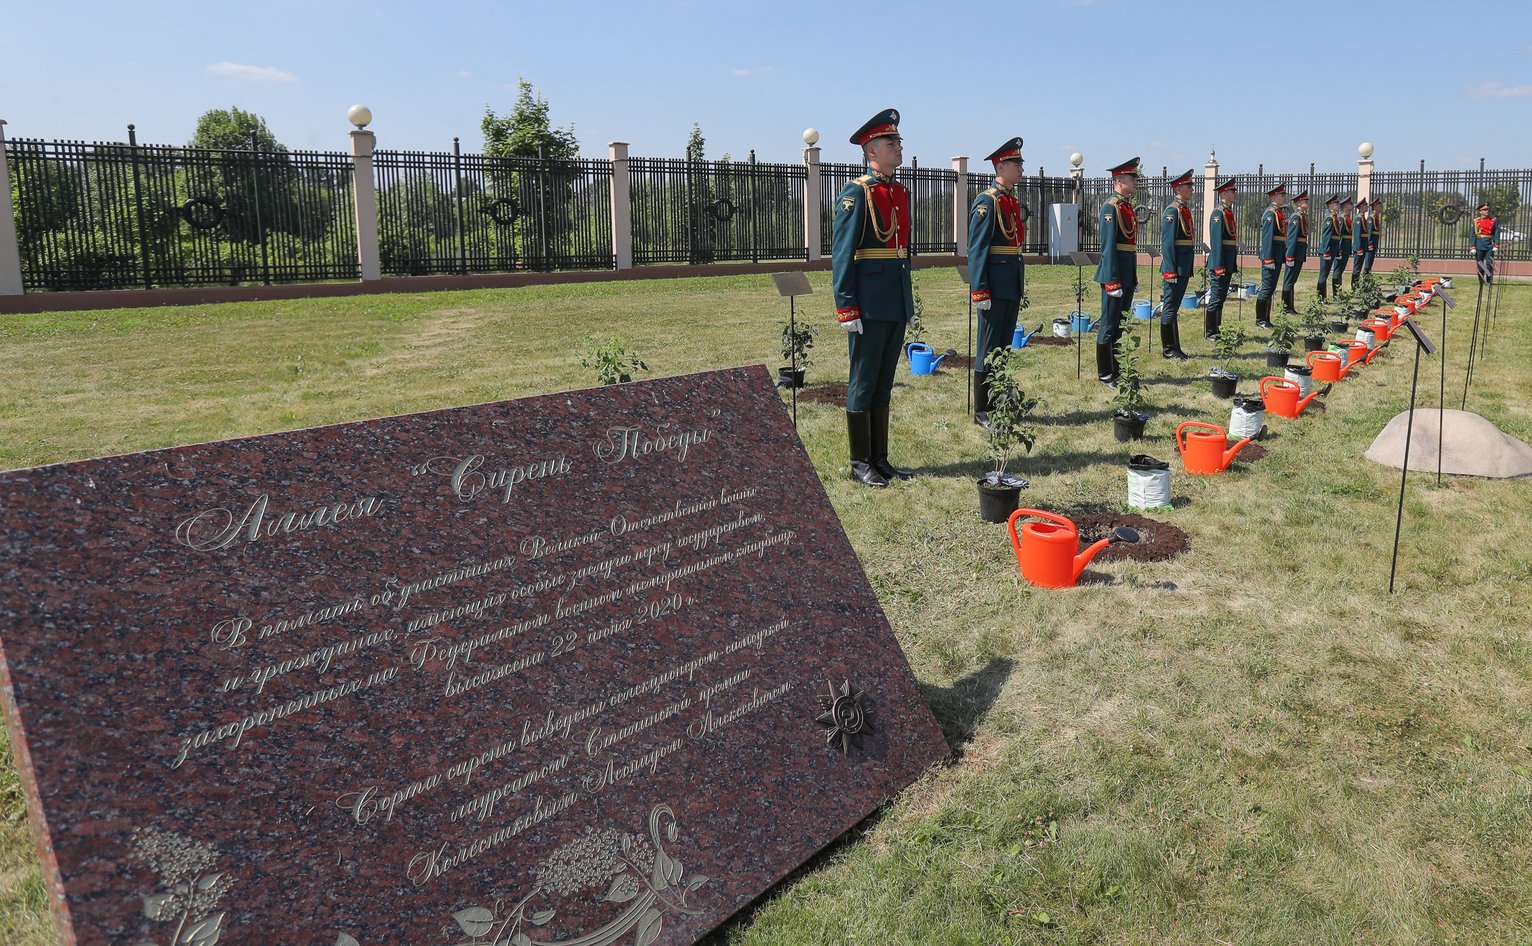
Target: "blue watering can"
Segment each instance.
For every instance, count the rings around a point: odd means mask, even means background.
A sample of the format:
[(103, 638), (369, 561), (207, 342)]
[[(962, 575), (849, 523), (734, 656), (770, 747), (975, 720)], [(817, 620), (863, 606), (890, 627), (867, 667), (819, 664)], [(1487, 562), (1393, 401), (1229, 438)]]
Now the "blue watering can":
[(1153, 316), (1153, 306), (1149, 301), (1141, 299), (1134, 299), (1132, 305), (1132, 310), (1134, 318), (1142, 320), (1150, 320)]
[(1040, 331), (1043, 326), (1041, 322), (1038, 327), (1031, 332), (1027, 332), (1023, 326), (1017, 326), (1013, 332), (1013, 337), (1011, 343), (1012, 349), (1021, 349), (1025, 347), (1029, 339)]
[(1201, 293), (1198, 291), (1188, 290), (1183, 297), (1181, 307), (1188, 308), (1198, 308), (1201, 304)]
[(930, 345), (919, 342), (911, 342), (906, 345), (906, 352), (912, 375), (931, 375), (945, 358), (956, 354), (955, 349), (949, 349), (940, 356), (933, 357), (934, 351)]
[(1070, 313), (1071, 325), (1072, 331), (1076, 334), (1083, 334), (1095, 330), (1097, 326), (1097, 320), (1093, 320), (1084, 312), (1080, 310), (1074, 310)]

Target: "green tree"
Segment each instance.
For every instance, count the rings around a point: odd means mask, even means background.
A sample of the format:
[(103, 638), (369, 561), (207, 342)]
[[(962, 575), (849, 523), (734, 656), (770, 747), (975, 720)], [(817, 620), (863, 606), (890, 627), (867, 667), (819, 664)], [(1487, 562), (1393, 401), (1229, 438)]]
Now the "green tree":
[(484, 150), (487, 155), (498, 157), (541, 157), (554, 160), (567, 160), (577, 158), (579, 147), (572, 125), (566, 128), (555, 128), (550, 125), (548, 101), (525, 79), (518, 79), (519, 95), (510, 115), (500, 118), (489, 105), (480, 126), (484, 137)]
[(194, 133), (187, 146), (191, 148), (233, 150), (250, 150), (252, 132), (255, 137), (255, 150), (267, 153), (285, 154), (288, 149), (278, 141), (269, 129), (263, 117), (232, 106), (229, 110), (211, 109), (199, 116)]
[(698, 124), (694, 123), (686, 145), (686, 160), (690, 162), (699, 162), (705, 159), (705, 141)]

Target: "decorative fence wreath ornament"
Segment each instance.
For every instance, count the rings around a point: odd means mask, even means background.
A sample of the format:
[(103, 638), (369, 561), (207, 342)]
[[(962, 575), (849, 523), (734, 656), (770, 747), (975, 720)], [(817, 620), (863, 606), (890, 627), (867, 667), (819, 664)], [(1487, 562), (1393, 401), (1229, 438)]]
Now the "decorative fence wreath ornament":
[(1023, 223), (1029, 222), (1031, 216), (1031, 212), (1030, 208), (1025, 202), (1020, 205), (1020, 216)]
[(1437, 212), (1436, 217), (1441, 224), (1450, 226), (1458, 222), (1464, 214), (1464, 209), (1461, 205), (1455, 204), (1449, 204), (1444, 206)]
[(1146, 204), (1140, 204), (1134, 208), (1134, 216), (1137, 222), (1141, 224), (1146, 223), (1152, 212), (1151, 208)]
[(210, 230), (218, 226), (225, 218), (225, 211), (215, 199), (201, 196), (190, 198), (179, 207), (181, 217), (193, 228), (201, 230)]
[(490, 217), (496, 223), (500, 225), (509, 225), (514, 223), (519, 215), (519, 210), (513, 200), (509, 198), (500, 198), (490, 202), (481, 209), (482, 213)]
[(736, 212), (736, 205), (728, 198), (721, 198), (709, 205), (707, 210), (716, 221), (723, 223), (732, 220)]

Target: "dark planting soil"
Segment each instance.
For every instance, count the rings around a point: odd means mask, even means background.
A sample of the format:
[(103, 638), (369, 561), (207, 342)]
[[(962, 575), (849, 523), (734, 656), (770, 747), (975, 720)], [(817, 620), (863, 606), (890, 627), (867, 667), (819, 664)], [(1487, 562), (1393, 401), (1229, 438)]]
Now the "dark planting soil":
[[(1107, 512), (1087, 514), (1065, 514), (1079, 528), (1081, 539), (1081, 549), (1109, 535), (1114, 528), (1124, 526), (1137, 530), (1141, 536), (1137, 544), (1115, 543), (1103, 550), (1096, 556), (1096, 561), (1115, 561), (1128, 560), (1142, 562), (1164, 561), (1182, 553), (1188, 548), (1188, 534), (1173, 526), (1136, 513), (1124, 512)], [(1252, 444), (1241, 455), (1254, 448)]]
[(1246, 462), (1259, 460), (1265, 457), (1268, 453), (1268, 449), (1260, 444), (1252, 442), (1243, 448), (1235, 458), (1235, 462), (1245, 461)]
[(797, 397), (800, 402), (812, 402), (830, 404), (844, 404), (847, 393), (847, 384), (839, 381), (812, 385), (799, 389)]

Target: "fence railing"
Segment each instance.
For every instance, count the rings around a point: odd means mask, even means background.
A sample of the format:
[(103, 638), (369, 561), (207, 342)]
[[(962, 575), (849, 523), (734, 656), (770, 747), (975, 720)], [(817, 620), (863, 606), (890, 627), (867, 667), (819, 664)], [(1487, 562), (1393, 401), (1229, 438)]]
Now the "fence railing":
[(807, 182), (807, 166), (756, 162), (753, 155), (745, 162), (715, 162), (678, 159), (629, 158), (633, 259), (636, 265), (804, 259), (809, 255), (804, 236), (804, 193)]
[(128, 142), (15, 140), (6, 144), (23, 281), (28, 289), (58, 290), (359, 279), (350, 156), (341, 152), (212, 150), (138, 144), (131, 128)]
[[(451, 151), (330, 152), (194, 148), (140, 144), (130, 126), (127, 142), (16, 139), (4, 143), (20, 259), (7, 264), (29, 291), (360, 279), (356, 189), (364, 186), (376, 200), (377, 268), (384, 275), (470, 274), (666, 264), (814, 259), (829, 255), (838, 192), (866, 169), (861, 164), (757, 162), (639, 158), (614, 150), (612, 160), (556, 160), (463, 153), (456, 140)], [(1266, 191), (1278, 181), (1311, 194), (1311, 223), (1316, 240), (1326, 196), (1366, 188), (1384, 209), (1382, 256), (1466, 257), (1474, 206), (1487, 199), (1500, 222), (1502, 260), (1532, 260), (1532, 170), (1420, 170), (1391, 172), (1308, 172), (1238, 174), (1241, 247), (1254, 253)], [(959, 188), (959, 171), (912, 162), (896, 175), (912, 191), (912, 254), (951, 254), (966, 241), (966, 208), (992, 180), (986, 165), (969, 172)], [(1026, 253), (1045, 254), (1050, 246), (1051, 204), (1079, 204), (1078, 248), (1100, 251), (1099, 209), (1111, 192), (1110, 178), (1036, 178), (1023, 179), (1017, 193), (1027, 212)], [(1158, 248), (1162, 210), (1171, 199), (1168, 174), (1141, 179), (1137, 198), (1149, 211), (1138, 232), (1140, 249)], [(1193, 180), (1192, 211), (1204, 220), (1205, 183), (1200, 175)], [(372, 176), (357, 171), (364, 154), (371, 154)]]
[(373, 159), (377, 186), (380, 265), (385, 275), (458, 274), (570, 269), (609, 268), (614, 265), (610, 200), (612, 165), (602, 160), (559, 161), (463, 154), (455, 140), (453, 152), (377, 151)]

